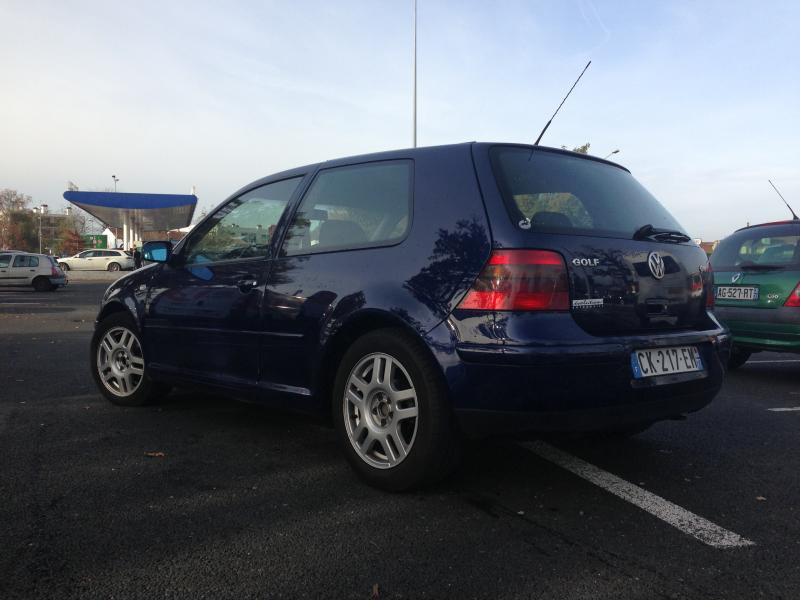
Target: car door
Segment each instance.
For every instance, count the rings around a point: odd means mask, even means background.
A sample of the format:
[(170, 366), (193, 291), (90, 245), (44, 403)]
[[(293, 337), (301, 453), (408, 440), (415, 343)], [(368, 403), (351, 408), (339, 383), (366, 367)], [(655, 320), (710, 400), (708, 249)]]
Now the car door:
[(263, 185), (230, 200), (196, 228), (178, 248), (170, 260), (157, 269), (149, 287), (145, 311), (144, 332), (149, 363), (154, 370), (230, 386), (255, 385), (259, 375), (259, 349), (262, 330), (262, 303), (274, 233), (302, 177), (296, 177)]
[(265, 299), (265, 332), (262, 351), (262, 386), (304, 395), (309, 393), (320, 339), (326, 338), (325, 326), (332, 314), (357, 310), (367, 302), (364, 291), (368, 285), (380, 285), (386, 277), (403, 279), (404, 275), (397, 254), (388, 250), (405, 238), (410, 228), (413, 168), (411, 160), (390, 160), (321, 169), (316, 175), (299, 205), (280, 251), (272, 266)]
[(15, 256), (11, 264), (8, 275), (8, 285), (30, 285), (37, 273), (39, 264), (38, 257), (31, 255), (20, 254)]
[(83, 251), (76, 255), (69, 263), (70, 268), (77, 270), (87, 270), (92, 268), (92, 263), (90, 259), (94, 255), (94, 251)]
[(4, 286), (11, 285), (11, 272), (10, 274), (11, 265), (14, 255), (10, 254), (0, 254), (0, 286)]

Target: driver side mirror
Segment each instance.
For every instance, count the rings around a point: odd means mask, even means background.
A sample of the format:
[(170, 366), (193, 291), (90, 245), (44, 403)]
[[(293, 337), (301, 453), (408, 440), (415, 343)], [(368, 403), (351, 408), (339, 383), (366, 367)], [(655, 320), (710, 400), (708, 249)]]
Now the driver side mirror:
[(151, 242), (146, 242), (142, 247), (142, 258), (146, 261), (161, 263), (166, 263), (169, 259), (172, 249), (172, 243), (168, 241), (153, 241)]

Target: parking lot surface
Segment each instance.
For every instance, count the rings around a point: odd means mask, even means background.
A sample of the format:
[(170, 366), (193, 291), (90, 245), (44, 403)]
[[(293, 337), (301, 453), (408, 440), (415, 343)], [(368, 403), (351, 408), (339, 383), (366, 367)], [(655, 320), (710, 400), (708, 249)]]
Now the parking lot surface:
[(105, 282), (77, 281), (52, 294), (8, 289), (0, 290), (0, 448), (0, 598), (797, 598), (800, 594), (800, 385), (800, 356), (761, 353), (727, 378), (723, 391), (709, 407), (683, 421), (667, 421), (625, 441), (560, 438), (537, 440), (494, 439), (469, 444), (461, 470), (432, 490), (392, 495), (362, 485), (339, 453), (332, 430), (324, 424), (215, 396), (177, 390), (162, 405), (131, 409), (113, 407), (97, 393), (89, 373), (88, 344)]

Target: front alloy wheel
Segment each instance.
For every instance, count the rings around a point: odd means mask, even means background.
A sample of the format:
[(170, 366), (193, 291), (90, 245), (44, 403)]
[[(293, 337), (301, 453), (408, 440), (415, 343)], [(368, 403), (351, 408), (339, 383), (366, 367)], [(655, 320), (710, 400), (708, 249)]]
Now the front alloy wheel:
[(349, 440), (359, 457), (372, 467), (383, 469), (393, 468), (404, 460), (413, 447), (416, 436), (418, 415), (417, 394), (408, 372), (396, 358), (384, 353), (374, 353), (366, 356), (354, 367), (348, 378), (343, 403), (344, 419)]
[(130, 396), (135, 393), (141, 383), (144, 376), (144, 360), (140, 342), (134, 332), (122, 326), (112, 328), (106, 332), (98, 346), (96, 363), (99, 376), (102, 383), (109, 392), (117, 396), (124, 397)]
[(126, 313), (118, 312), (105, 317), (97, 326), (92, 339), (90, 353), (92, 375), (101, 393), (112, 403), (124, 406), (140, 406), (157, 399), (169, 392), (169, 387), (161, 383), (153, 381), (149, 376), (137, 325), (132, 317)]

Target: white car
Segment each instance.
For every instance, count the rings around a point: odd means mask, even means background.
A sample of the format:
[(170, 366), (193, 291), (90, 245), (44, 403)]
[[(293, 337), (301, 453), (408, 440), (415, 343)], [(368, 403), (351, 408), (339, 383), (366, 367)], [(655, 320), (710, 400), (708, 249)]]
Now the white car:
[(46, 255), (29, 253), (18, 251), (0, 251), (0, 286), (32, 286), (37, 291), (53, 291), (59, 287), (67, 284), (67, 279), (53, 258)]
[(129, 270), (134, 269), (134, 259), (128, 254), (122, 250), (110, 249), (103, 249), (101, 250), (85, 250), (71, 257), (58, 259), (60, 268), (65, 271), (74, 270), (106, 270), (110, 271)]

